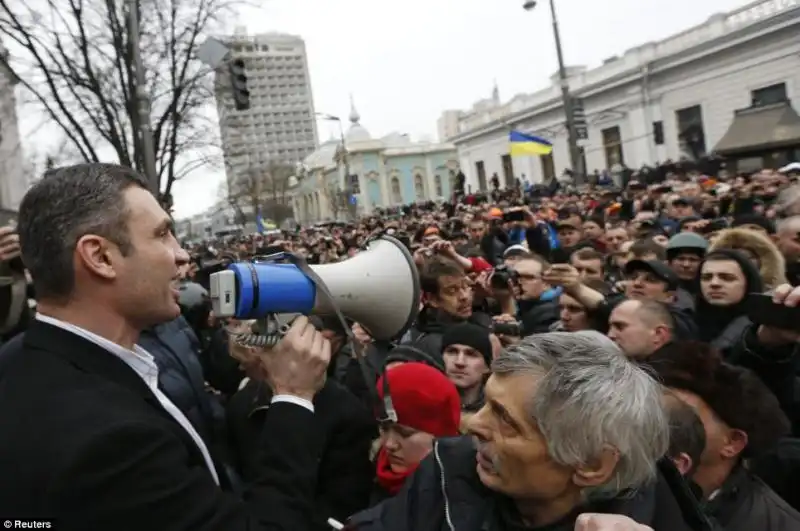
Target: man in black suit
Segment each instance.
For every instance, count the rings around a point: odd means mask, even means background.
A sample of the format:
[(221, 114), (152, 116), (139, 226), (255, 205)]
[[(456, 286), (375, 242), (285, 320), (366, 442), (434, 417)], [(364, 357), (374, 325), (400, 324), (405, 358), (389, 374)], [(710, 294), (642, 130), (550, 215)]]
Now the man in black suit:
[(7, 345), (0, 368), (0, 517), (25, 519), (56, 518), (60, 530), (269, 530), (301, 531), (310, 528), (318, 464), (324, 438), (311, 401), (324, 382), (331, 344), (303, 316), (297, 319), (282, 341), (266, 356), (259, 356), (264, 380), (275, 391), (261, 434), (261, 472), (241, 500), (219, 489), (219, 471), (205, 444), (178, 408), (157, 387), (158, 370), (151, 356), (136, 345), (140, 330), (178, 317), (178, 268), (189, 259), (172, 234), (172, 222), (135, 171), (117, 165), (85, 164), (52, 171), (28, 191), (20, 207), (19, 228), (23, 259), (35, 282), (39, 313), (22, 340)]

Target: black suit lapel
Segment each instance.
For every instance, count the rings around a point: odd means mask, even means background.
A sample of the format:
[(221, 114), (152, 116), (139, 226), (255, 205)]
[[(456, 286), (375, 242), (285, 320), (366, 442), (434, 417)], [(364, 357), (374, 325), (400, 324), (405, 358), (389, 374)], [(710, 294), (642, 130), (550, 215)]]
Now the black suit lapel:
[(203, 456), (194, 440), (189, 434), (162, 405), (144, 381), (133, 369), (111, 352), (93, 342), (67, 330), (35, 319), (25, 333), (24, 348), (42, 350), (64, 359), (84, 372), (96, 374), (138, 395), (160, 415), (167, 420), (174, 433), (182, 440), (195, 461), (205, 464)]
[(24, 343), (25, 347), (41, 350), (56, 354), (85, 372), (101, 375), (105, 378), (135, 393), (154, 405), (162, 409), (157, 399), (150, 390), (142, 378), (129, 366), (115, 355), (99, 345), (72, 332), (35, 319), (25, 334)]

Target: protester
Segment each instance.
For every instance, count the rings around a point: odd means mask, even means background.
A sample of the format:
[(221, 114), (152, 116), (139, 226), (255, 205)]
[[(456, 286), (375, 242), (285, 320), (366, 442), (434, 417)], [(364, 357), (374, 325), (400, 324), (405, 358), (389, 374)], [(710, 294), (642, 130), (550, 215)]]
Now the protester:
[[(0, 421), (0, 465), (9, 472), (0, 483), (0, 513), (55, 517), (66, 529), (327, 529), (348, 521), (355, 529), (494, 531), (535, 528), (711, 531), (715, 519), (726, 529), (794, 529), (795, 482), (800, 414), (799, 329), (790, 324), (800, 301), (797, 231), (796, 176), (764, 170), (743, 176), (702, 161), (669, 161), (626, 174), (619, 187), (602, 178), (589, 187), (567, 181), (475, 191), (463, 189), (447, 200), (394, 206), (357, 218), (349, 212), (322, 224), (254, 234), (205, 235), (192, 241), (176, 242), (171, 221), (133, 171), (114, 165), (90, 164), (54, 169), (27, 194), (18, 224), (0, 229), (0, 401), (6, 413)], [(375, 276), (346, 264), (376, 234), (390, 234), (414, 256), (421, 294), (420, 311), (396, 337), (374, 342), (367, 323), (342, 322), (334, 315), (286, 318), (289, 333), (271, 349), (244, 347), (235, 336), (251, 326), (210, 313), (210, 276), (234, 262), (285, 251), (310, 264), (333, 264), (360, 289), (372, 289)], [(771, 310), (753, 311), (752, 296), (766, 292), (772, 299)], [(681, 369), (689, 352), (704, 370)], [(760, 520), (763, 508), (782, 519)], [(665, 396), (655, 375), (672, 388)]]

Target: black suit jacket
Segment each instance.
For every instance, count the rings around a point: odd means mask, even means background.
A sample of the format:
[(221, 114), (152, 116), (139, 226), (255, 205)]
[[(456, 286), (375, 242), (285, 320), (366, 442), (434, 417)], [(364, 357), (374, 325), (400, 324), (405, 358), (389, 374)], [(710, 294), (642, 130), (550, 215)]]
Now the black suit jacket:
[[(353, 514), (366, 508), (373, 487), (374, 467), (370, 459), (370, 450), (373, 441), (377, 436), (377, 425), (373, 416), (357, 397), (335, 381), (328, 380), (314, 398), (315, 413), (324, 429), (324, 449), (320, 463), (315, 503), (316, 526), (318, 530), (331, 531), (327, 523), (328, 518), (344, 521)], [(257, 457), (260, 451), (257, 434), (260, 427), (271, 414), (274, 405), (270, 406), (272, 392), (265, 383), (250, 380), (245, 387), (234, 395), (228, 402), (228, 424), (232, 443), (239, 458), (240, 472), (246, 481), (259, 474), (261, 464)]]
[(297, 404), (274, 403), (261, 434), (261, 470), (265, 471), (248, 489), (244, 501), (221, 490), (214, 482), (194, 441), (161, 405), (137, 373), (110, 352), (66, 330), (36, 320), (22, 339), (6, 346), (0, 354), (0, 492), (0, 514), (4, 517), (57, 518), (59, 530), (113, 529), (119, 531), (132, 530), (269, 530), (302, 531), (310, 528), (319, 459), (324, 438), (316, 416)]

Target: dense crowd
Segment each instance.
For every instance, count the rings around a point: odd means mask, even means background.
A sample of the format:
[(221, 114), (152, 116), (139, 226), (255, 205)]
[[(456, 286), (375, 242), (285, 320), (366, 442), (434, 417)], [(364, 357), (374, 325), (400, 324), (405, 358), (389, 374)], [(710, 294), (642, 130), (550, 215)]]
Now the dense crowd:
[[(679, 165), (629, 174), (616, 184), (601, 177), (582, 187), (561, 183), (470, 193), (461, 187), (450, 201), (406, 205), (354, 219), (265, 234), (243, 235), (189, 243), (175, 240), (170, 221), (136, 173), (118, 166), (89, 164), (54, 170), (28, 193), (20, 210), (19, 228), (0, 232), (0, 257), (9, 267), (9, 278), (28, 278), (32, 303), (6, 332), (0, 356), (0, 467), (0, 516), (58, 519), (63, 529), (223, 529), (411, 531), (582, 531), (800, 530), (800, 500), (796, 486), (800, 429), (800, 196), (796, 173), (768, 171), (729, 176), (720, 168)], [(369, 323), (342, 322), (328, 314), (287, 320), (281, 341), (268, 347), (253, 347), (236, 340), (260, 323), (221, 318), (209, 310), (210, 276), (232, 264), (289, 252), (311, 264), (346, 263), (381, 235), (390, 236), (412, 256), (420, 289), (419, 312), (408, 328), (389, 340), (371, 336)]]

